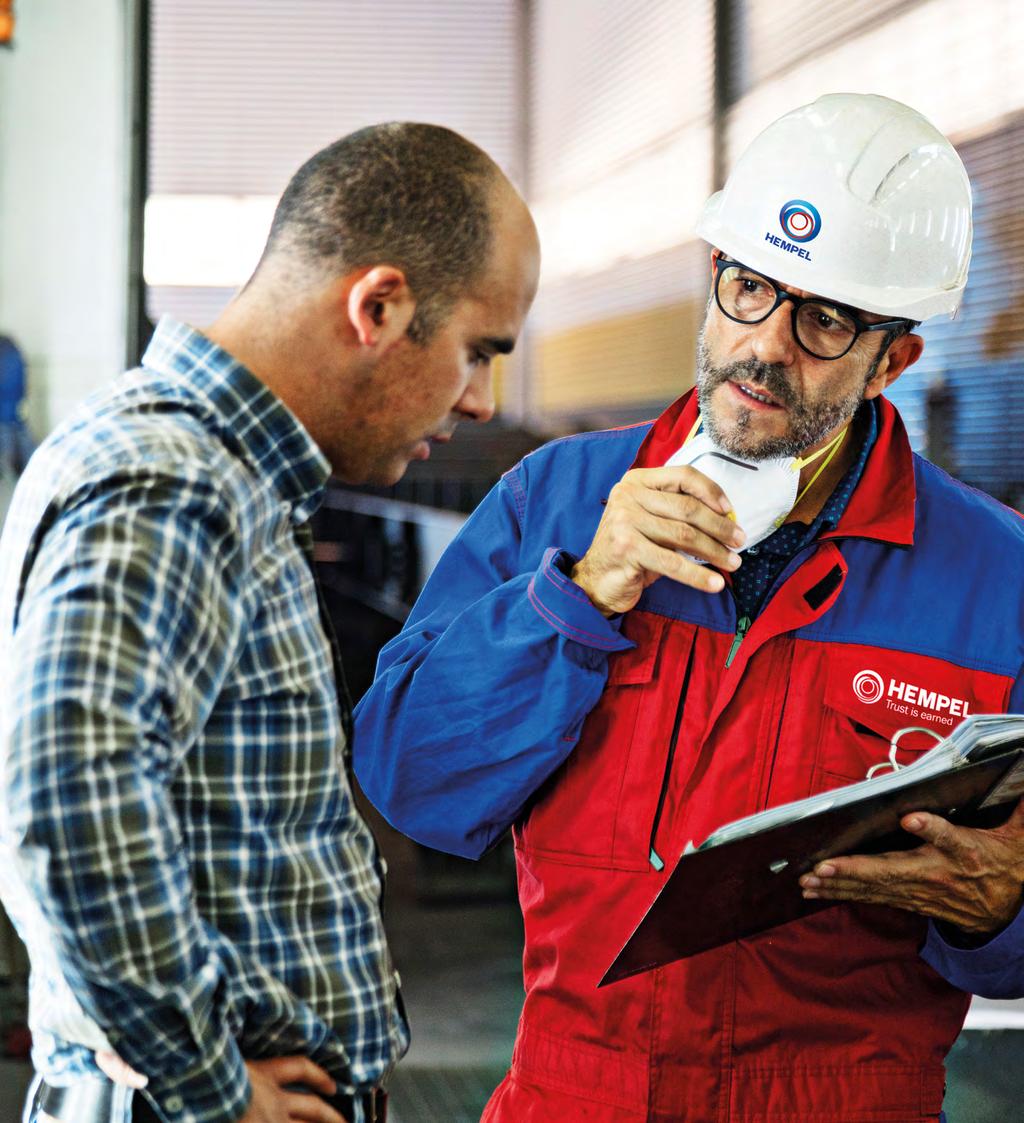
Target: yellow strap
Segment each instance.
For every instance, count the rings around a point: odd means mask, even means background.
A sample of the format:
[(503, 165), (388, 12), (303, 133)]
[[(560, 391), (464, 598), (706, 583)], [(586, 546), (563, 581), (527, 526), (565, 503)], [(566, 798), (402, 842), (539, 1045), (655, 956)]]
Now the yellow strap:
[(794, 470), (800, 470), (804, 467), (812, 463), (817, 459), (827, 453), (833, 453), (844, 438), (848, 430), (849, 426), (847, 426), (828, 444), (805, 458), (794, 458), (793, 464)]
[[(805, 458), (794, 457), (791, 467), (795, 471), (799, 471), (823, 456), (825, 457), (822, 463), (795, 500), (793, 510), (798, 505), (819, 477), (826, 469), (838, 451), (848, 432), (848, 424), (831, 442)], [(702, 423), (702, 416), (699, 414), (684, 443), (684, 447), (692, 440)], [(784, 515), (775, 525), (780, 526), (785, 517)], [(730, 517), (735, 518), (734, 513), (730, 513)]]
[(798, 505), (811, 487), (825, 470), (838, 451), (850, 427), (846, 426), (834, 440), (817, 452), (802, 460), (798, 459), (794, 460), (794, 467), (801, 468), (811, 463), (825, 452), (829, 453), (810, 480), (799, 494), (794, 504), (794, 508)]

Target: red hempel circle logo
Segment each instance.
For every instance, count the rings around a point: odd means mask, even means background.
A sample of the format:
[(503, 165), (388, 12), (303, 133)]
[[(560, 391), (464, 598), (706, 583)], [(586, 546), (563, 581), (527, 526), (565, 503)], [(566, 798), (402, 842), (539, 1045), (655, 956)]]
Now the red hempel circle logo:
[(799, 243), (809, 242), (817, 236), (821, 227), (821, 218), (816, 208), (806, 200), (794, 199), (784, 204), (778, 216), (782, 230), (791, 241)]

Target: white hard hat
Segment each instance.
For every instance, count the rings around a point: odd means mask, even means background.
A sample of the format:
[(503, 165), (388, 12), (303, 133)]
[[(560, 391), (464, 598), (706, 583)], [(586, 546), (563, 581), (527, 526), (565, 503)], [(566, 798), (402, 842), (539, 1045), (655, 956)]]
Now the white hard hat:
[(972, 242), (971, 193), (966, 171), (953, 145), (918, 112), (896, 101), (875, 95), (830, 94), (791, 112), (767, 127), (740, 156), (725, 186), (706, 202), (696, 233), (734, 259), (785, 284), (858, 308), (887, 316), (920, 321), (937, 314), (954, 315), (966, 284)]

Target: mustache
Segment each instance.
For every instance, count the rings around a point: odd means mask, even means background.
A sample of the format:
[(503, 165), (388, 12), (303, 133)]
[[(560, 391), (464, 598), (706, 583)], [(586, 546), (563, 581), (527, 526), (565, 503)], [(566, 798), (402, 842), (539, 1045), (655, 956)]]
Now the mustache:
[(780, 366), (749, 359), (735, 362), (713, 369), (712, 373), (715, 386), (727, 381), (736, 382), (748, 382), (761, 386), (778, 402), (784, 406), (791, 407), (798, 404), (792, 388), (784, 372)]

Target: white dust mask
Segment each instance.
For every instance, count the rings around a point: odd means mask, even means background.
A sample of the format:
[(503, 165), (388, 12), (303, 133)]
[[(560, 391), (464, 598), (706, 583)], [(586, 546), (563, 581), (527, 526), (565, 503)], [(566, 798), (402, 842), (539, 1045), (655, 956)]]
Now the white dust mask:
[[(699, 418), (685, 444), (667, 461), (665, 466), (692, 466), (720, 486), (732, 505), (736, 521), (746, 534), (746, 541), (740, 552), (760, 543), (778, 528), (835, 455), (846, 433), (846, 428), (828, 445), (805, 458), (788, 456), (751, 460), (721, 449), (703, 429), (698, 434)], [(801, 469), (822, 456), (827, 457), (802, 492), (797, 495)]]

